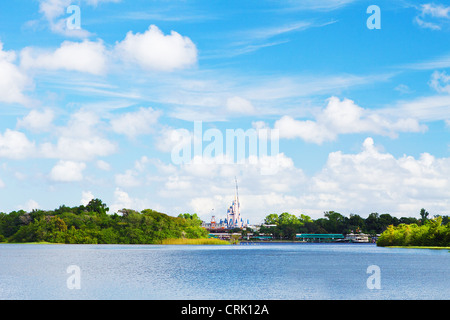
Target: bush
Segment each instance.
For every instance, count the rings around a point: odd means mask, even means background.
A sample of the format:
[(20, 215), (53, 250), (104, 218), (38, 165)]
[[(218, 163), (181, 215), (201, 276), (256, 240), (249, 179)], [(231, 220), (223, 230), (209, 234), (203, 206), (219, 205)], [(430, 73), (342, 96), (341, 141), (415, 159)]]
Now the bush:
[(377, 246), (434, 246), (439, 247), (450, 246), (450, 224), (442, 225), (442, 217), (438, 217), (426, 221), (423, 225), (419, 226), (416, 224), (407, 225), (405, 224), (401, 224), (396, 227), (390, 225), (380, 236), (377, 242)]

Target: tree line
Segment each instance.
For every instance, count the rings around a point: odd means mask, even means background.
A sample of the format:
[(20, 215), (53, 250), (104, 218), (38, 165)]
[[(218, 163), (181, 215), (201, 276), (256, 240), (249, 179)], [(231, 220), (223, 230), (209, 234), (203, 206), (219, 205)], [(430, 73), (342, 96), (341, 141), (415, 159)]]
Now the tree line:
[[(36, 210), (28, 212), (22, 210), (9, 213), (0, 213), (0, 242), (22, 243), (27, 242), (42, 242), (76, 244), (158, 244), (167, 239), (200, 239), (208, 237), (208, 231), (201, 227), (202, 223), (201, 219), (195, 214), (184, 213), (174, 217), (149, 209), (145, 209), (140, 212), (130, 209), (121, 209), (118, 213), (108, 214), (109, 208), (99, 199), (93, 199), (85, 206), (68, 207), (64, 205), (52, 211)], [(420, 218), (408, 217), (397, 218), (387, 214), (371, 213), (366, 219), (354, 213), (347, 217), (335, 211), (328, 211), (324, 213), (324, 217), (315, 220), (306, 215), (295, 216), (286, 212), (279, 214), (271, 214), (267, 215), (258, 233), (269, 233), (278, 239), (293, 240), (297, 233), (325, 234), (330, 233), (339, 233), (345, 235), (351, 233), (364, 233), (374, 236), (380, 234), (377, 244), (381, 246), (450, 246), (450, 223), (448, 216), (436, 216), (432, 219), (426, 209), (421, 209)], [(252, 230), (234, 230), (244, 234)]]
[(177, 218), (149, 209), (139, 212), (129, 209), (118, 210), (120, 213), (108, 214), (109, 208), (99, 199), (92, 199), (87, 206), (69, 207), (63, 205), (53, 211), (33, 210), (32, 212), (14, 211), (8, 214), (0, 213), (0, 242), (22, 243), (27, 242), (42, 242), (76, 244), (155, 244), (160, 243), (165, 239), (180, 238), (195, 239), (208, 237), (208, 232), (201, 226), (202, 222), (196, 214), (180, 214)]
[[(360, 233), (365, 233), (373, 236), (381, 234), (391, 226), (394, 228), (407, 225), (416, 226), (428, 226), (434, 219), (429, 219), (429, 214), (425, 209), (421, 209), (420, 213), (420, 218), (408, 217), (397, 218), (388, 214), (370, 213), (367, 218), (363, 218), (357, 214), (352, 214), (348, 217), (334, 211), (328, 211), (324, 213), (324, 217), (314, 220), (309, 216), (302, 214), (298, 216), (285, 212), (280, 214), (269, 214), (264, 221), (264, 225), (260, 229), (259, 233), (271, 233), (275, 238), (280, 239), (291, 240), (295, 238), (296, 234), (300, 233), (323, 234), (335, 233), (339, 234)], [(439, 221), (443, 225), (449, 226), (449, 216), (441, 216)]]
[(377, 242), (377, 246), (421, 246), (444, 247), (450, 247), (450, 223), (448, 223), (448, 218), (446, 224), (443, 223), (443, 217), (439, 216), (432, 219), (426, 220), (426, 222), (420, 225), (414, 223), (412, 224), (401, 224), (397, 226), (390, 225), (380, 236)]

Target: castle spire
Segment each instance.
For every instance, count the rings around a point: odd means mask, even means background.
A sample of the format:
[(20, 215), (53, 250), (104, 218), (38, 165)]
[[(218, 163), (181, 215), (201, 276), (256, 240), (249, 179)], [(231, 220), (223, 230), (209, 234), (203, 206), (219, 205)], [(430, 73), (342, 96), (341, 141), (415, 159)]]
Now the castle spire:
[(237, 203), (239, 207), (239, 201), (238, 188), (237, 179), (235, 175), (236, 192), (235, 190), (235, 198), (237, 202)]

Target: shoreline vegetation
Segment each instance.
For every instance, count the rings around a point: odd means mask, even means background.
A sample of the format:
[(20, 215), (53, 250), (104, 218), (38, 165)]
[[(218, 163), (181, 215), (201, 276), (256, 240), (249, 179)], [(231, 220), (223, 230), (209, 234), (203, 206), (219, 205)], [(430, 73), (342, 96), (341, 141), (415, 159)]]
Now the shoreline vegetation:
[(376, 245), (388, 247), (423, 248), (450, 248), (450, 224), (448, 216), (437, 216), (428, 220), (428, 213), (424, 208), (420, 212), (421, 219), (402, 217), (398, 218), (385, 214), (372, 213), (365, 219), (356, 214), (346, 217), (337, 212), (329, 211), (324, 213), (325, 217), (314, 220), (310, 217), (302, 214), (298, 217), (286, 212), (279, 214), (268, 214), (259, 230), (245, 229), (233, 229), (227, 231), (233, 234), (229, 241), (209, 237), (209, 231), (202, 227), (202, 220), (195, 214), (185, 213), (175, 217), (149, 209), (139, 212), (129, 209), (121, 209), (118, 213), (108, 214), (109, 208), (99, 199), (93, 199), (86, 206), (70, 207), (63, 205), (52, 211), (36, 210), (28, 212), (22, 210), (9, 213), (0, 213), (0, 243), (72, 244), (141, 244), (184, 245), (237, 244), (241, 241), (246, 242), (267, 242), (252, 239), (244, 240), (248, 234), (272, 236), (270, 242), (296, 242), (296, 234), (301, 233), (321, 234), (336, 233), (342, 234), (357, 233), (367, 233), (371, 238), (379, 236)]
[(139, 212), (129, 209), (121, 209), (119, 213), (108, 214), (109, 209), (100, 199), (92, 199), (87, 206), (71, 207), (61, 206), (57, 209), (49, 211), (35, 210), (31, 212), (15, 211), (8, 214), (0, 213), (0, 242), (15, 243), (48, 243), (71, 244), (160, 244), (169, 239), (180, 239), (179, 242), (194, 243), (193, 239), (200, 239), (208, 243), (208, 231), (201, 226), (202, 222), (196, 214), (180, 214), (177, 218), (150, 209), (146, 209)]
[(397, 226), (389, 225), (385, 231), (380, 236), (377, 241), (377, 246), (390, 247), (398, 247), (417, 248), (421, 247), (436, 248), (450, 248), (450, 223), (444, 224), (442, 222), (443, 218), (439, 216), (432, 219), (428, 219), (420, 225), (416, 224), (401, 224)]
[(443, 247), (435, 246), (388, 246), (388, 248), (393, 248), (410, 249), (422, 249), (439, 250), (450, 250), (450, 246)]

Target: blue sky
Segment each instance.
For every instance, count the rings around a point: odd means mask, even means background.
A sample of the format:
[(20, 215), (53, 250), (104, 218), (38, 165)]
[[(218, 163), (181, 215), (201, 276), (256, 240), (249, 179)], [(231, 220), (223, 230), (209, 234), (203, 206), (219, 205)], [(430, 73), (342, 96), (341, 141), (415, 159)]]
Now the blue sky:
[[(124, 207), (139, 210), (150, 208), (174, 215), (184, 212), (197, 212), (207, 221), (213, 209), (218, 218), (224, 216), (233, 198), (234, 176), (239, 179), (242, 215), (253, 223), (260, 223), (267, 214), (285, 212), (321, 217), (324, 211), (335, 210), (344, 214), (357, 213), (364, 217), (372, 212), (387, 213), (397, 216), (417, 216), (423, 206), (432, 214), (448, 214), (450, 196), (450, 5), (442, 1), (371, 1), (359, 0), (251, 1), (22, 0), (0, 5), (0, 211), (52, 209), (62, 204), (73, 206), (86, 203), (91, 197), (102, 198), (114, 212)], [(216, 128), (225, 136), (226, 130), (267, 130), (279, 133), (279, 153), (264, 159), (260, 154), (256, 163), (222, 163), (215, 153), (210, 161), (176, 164), (171, 153), (181, 141), (193, 144), (194, 121), (201, 121), (204, 132)], [(367, 29), (367, 9), (371, 4), (380, 7), (381, 29)], [(68, 28), (66, 20), (72, 15), (65, 10), (71, 5), (78, 5), (81, 13), (80, 30)], [(260, 174), (265, 161), (277, 163), (276, 174)]]

